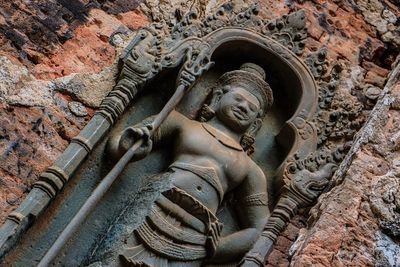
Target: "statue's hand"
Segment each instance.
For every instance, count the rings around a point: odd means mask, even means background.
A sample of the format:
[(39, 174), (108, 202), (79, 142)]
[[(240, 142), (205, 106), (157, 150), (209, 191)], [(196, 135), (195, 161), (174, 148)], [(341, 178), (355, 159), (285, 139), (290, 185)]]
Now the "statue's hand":
[(124, 148), (128, 149), (136, 142), (142, 138), (143, 142), (141, 146), (137, 149), (132, 159), (134, 161), (136, 161), (142, 159), (148, 155), (151, 152), (153, 143), (150, 137), (150, 132), (153, 126), (149, 125), (145, 125), (147, 126), (139, 127), (128, 127), (123, 135), (121, 139), (122, 144), (121, 144)]

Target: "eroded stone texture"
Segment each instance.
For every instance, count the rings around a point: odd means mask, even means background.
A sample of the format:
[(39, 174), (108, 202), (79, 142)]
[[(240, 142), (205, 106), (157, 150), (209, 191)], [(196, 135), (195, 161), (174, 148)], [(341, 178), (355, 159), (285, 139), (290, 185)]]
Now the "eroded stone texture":
[(38, 0), (26, 1), (18, 0), (13, 2), (5, 1), (0, 2), (0, 49), (2, 53), (17, 59), (32, 70), (36, 77), (43, 79), (50, 79), (78, 72), (99, 72), (114, 61), (116, 54), (116, 50), (108, 41), (109, 37), (116, 32), (133, 30), (146, 24), (148, 19), (136, 9), (141, 1), (128, 1), (124, 0), (112, 1), (80, 0), (67, 1), (45, 0)]
[(113, 66), (105, 68), (99, 73), (95, 73), (91, 74), (83, 73), (74, 74), (57, 79), (53, 80), (52, 85), (55, 91), (61, 92), (67, 94), (71, 96), (75, 99), (81, 102), (85, 105), (91, 107), (96, 108), (100, 106), (101, 102), (108, 94), (115, 84), (117, 73), (117, 68), (114, 64)]
[(376, 266), (399, 266), (400, 264), (400, 246), (397, 244), (390, 238), (384, 234), (380, 233), (377, 236), (377, 240), (375, 253), (376, 261)]
[(266, 267), (282, 266), (280, 267), (289, 266), (290, 262), (290, 250), (294, 241), (298, 238), (300, 229), (305, 228), (306, 224), (304, 217), (304, 214), (294, 217), (292, 220), (287, 226), (285, 230), (278, 239), (275, 245), (274, 250), (269, 257), (266, 263)]
[(0, 205), (2, 208), (0, 212), (0, 221), (4, 221), (9, 212), (17, 206), (22, 201), (25, 194), (30, 191), (32, 184), (36, 181), (38, 177), (57, 157), (65, 149), (72, 137), (76, 135), (86, 122), (85, 118), (79, 119), (67, 111), (67, 102), (62, 95), (55, 96), (57, 103), (44, 107), (28, 107), (14, 106), (4, 103), (0, 105), (0, 155), (2, 164), (0, 166)]
[[(396, 251), (400, 250), (399, 230), (400, 204), (397, 199), (399, 194), (399, 163), (400, 157), (398, 142), (398, 131), (400, 124), (400, 112), (394, 109), (389, 110), (390, 102), (398, 100), (400, 87), (398, 65), (394, 78), (395, 82), (391, 89), (391, 96), (387, 95), (380, 104), (381, 108), (375, 111), (374, 117), (364, 129), (365, 142), (356, 153), (342, 183), (320, 198), (317, 206), (311, 210), (311, 224), (308, 229), (302, 229), (299, 237), (292, 247), (293, 257), (290, 266), (348, 266), (352, 265), (363, 266), (396, 266), (400, 264)], [(364, 138), (362, 134), (360, 138)]]

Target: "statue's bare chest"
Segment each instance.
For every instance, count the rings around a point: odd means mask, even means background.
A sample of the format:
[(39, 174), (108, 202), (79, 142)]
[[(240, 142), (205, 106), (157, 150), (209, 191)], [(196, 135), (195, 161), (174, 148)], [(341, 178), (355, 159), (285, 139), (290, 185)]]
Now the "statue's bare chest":
[(250, 160), (244, 151), (240, 147), (234, 148), (228, 146), (209, 133), (199, 124), (189, 128), (184, 129), (177, 138), (175, 152), (177, 157), (182, 154), (186, 155), (190, 155), (193, 157), (193, 161), (198, 162), (211, 163), (221, 177), (227, 179), (228, 184), (236, 184), (241, 182), (245, 177), (248, 172), (249, 164)]

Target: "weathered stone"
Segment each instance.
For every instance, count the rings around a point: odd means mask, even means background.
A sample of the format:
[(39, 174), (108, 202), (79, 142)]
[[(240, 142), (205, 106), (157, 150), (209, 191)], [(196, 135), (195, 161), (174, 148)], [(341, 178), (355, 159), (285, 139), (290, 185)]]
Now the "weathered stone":
[(9, 212), (17, 206), (31, 187), (38, 177), (57, 157), (67, 145), (71, 137), (77, 134), (83, 123), (76, 122), (73, 125), (73, 119), (67, 120), (67, 116), (58, 108), (53, 106), (49, 106), (45, 108), (33, 107), (29, 108), (25, 107), (13, 107), (2, 104), (0, 107), (0, 151), (1, 156), (0, 179), (0, 200), (2, 208), (0, 212), (0, 221), (4, 221), (5, 217)]
[(376, 262), (376, 266), (399, 266), (400, 264), (400, 245), (384, 234), (379, 232), (377, 234), (377, 242), (375, 252)]
[(376, 100), (380, 95), (382, 91), (380, 88), (371, 86), (372, 87), (367, 87), (364, 91), (366, 97), (371, 100)]
[(370, 71), (371, 71), (382, 77), (387, 77), (388, 73), (389, 75), (389, 70), (383, 68), (378, 66), (377, 65), (373, 63), (368, 61), (364, 61), (362, 64), (362, 66), (365, 70)]
[(6, 103), (13, 105), (30, 106), (47, 106), (54, 103), (52, 94), (53, 90), (51, 82), (36, 80), (28, 71), (26, 67), (14, 63), (4, 56), (0, 58), (0, 63), (2, 67), (0, 74), (1, 75), (0, 82), (0, 99), (4, 99)]
[[(113, 31), (126, 22), (126, 27), (133, 29), (147, 24), (147, 18), (136, 9), (139, 3), (135, 1), (125, 1), (121, 0), (111, 2), (103, 1), (101, 5), (96, 2), (78, 1), (71, 2), (51, 0), (46, 2), (42, 0), (27, 2), (17, 0), (12, 4), (4, 2), (0, 4), (1, 9), (7, 11), (2, 14), (0, 21), (2, 37), (0, 43), (1, 50), (6, 51), (11, 56), (17, 58), (30, 68), (34, 68), (37, 77), (50, 79), (75, 72), (88, 71), (99, 71), (110, 64), (114, 56), (114, 49), (107, 43), (107, 39)], [(123, 17), (120, 21), (118, 16)]]
[(71, 95), (74, 99), (79, 101), (90, 107), (99, 107), (102, 101), (112, 89), (115, 84), (115, 80), (117, 69), (115, 65), (106, 68), (98, 74), (87, 74), (83, 73), (75, 74), (64, 77), (54, 80), (54, 90), (61, 92), (65, 94)]
[(75, 115), (79, 117), (83, 117), (88, 115), (87, 111), (85, 107), (82, 103), (74, 101), (72, 101), (68, 103), (68, 106), (71, 112)]
[(286, 254), (287, 252), (287, 251), (292, 243), (288, 238), (281, 236), (279, 236), (275, 245), (274, 249), (276, 249)]
[(385, 84), (386, 78), (382, 77), (378, 75), (375, 72), (369, 71), (366, 73), (365, 80), (363, 80), (367, 83), (375, 85), (381, 88), (383, 88), (384, 84)]
[(289, 262), (286, 257), (286, 255), (278, 250), (274, 250), (270, 255), (268, 259), (266, 267), (267, 266), (289, 266)]
[[(299, 266), (320, 264), (326, 266), (347, 266), (353, 264), (363, 266), (373, 266), (379, 263), (383, 258), (393, 262), (393, 256), (385, 255), (375, 250), (377, 242), (376, 236), (380, 231), (384, 231), (390, 235), (395, 235), (397, 227), (395, 223), (398, 219), (397, 204), (393, 196), (398, 195), (397, 191), (399, 187), (397, 177), (393, 177), (393, 173), (397, 168), (392, 159), (397, 152), (390, 153), (388, 141), (397, 133), (397, 124), (392, 122), (399, 118), (399, 112), (390, 112), (390, 116), (385, 116), (391, 101), (390, 91), (396, 92), (400, 67), (397, 66), (384, 90), (386, 94), (378, 103), (372, 113), (372, 118), (358, 137), (363, 143), (370, 142), (352, 153), (356, 157), (351, 164), (342, 183), (321, 198), (318, 205), (312, 209), (312, 225), (306, 230), (301, 230), (301, 235), (292, 247), (293, 258), (291, 262), (291, 266)], [(391, 254), (394, 249), (388, 249), (386, 253)], [(387, 223), (392, 220), (393, 224)]]
[[(382, 37), (383, 41), (388, 42), (392, 42), (398, 45), (400, 43), (399, 39), (400, 35), (399, 30), (390, 26), (395, 24), (397, 19), (393, 11), (386, 8), (383, 3), (377, 0), (370, 1), (362, 0), (357, 1), (357, 8), (361, 11), (364, 18), (367, 22), (375, 26), (377, 30)], [(399, 10), (396, 10), (398, 18)]]
[(294, 241), (297, 237), (300, 229), (292, 224), (293, 223), (289, 223), (287, 226), (287, 227), (283, 233), (281, 234), (284, 236), (288, 238), (289, 240)]
[(14, 91), (14, 89), (19, 82), (29, 76), (29, 72), (26, 68), (12, 62), (6, 57), (1, 55), (0, 60), (1, 67), (0, 74), (0, 98), (3, 99), (9, 95)]

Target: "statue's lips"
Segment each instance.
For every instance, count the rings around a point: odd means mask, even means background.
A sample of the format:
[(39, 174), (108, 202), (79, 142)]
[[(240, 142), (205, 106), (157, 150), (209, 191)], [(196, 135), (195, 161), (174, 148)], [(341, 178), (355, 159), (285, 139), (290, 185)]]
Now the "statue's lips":
[(234, 116), (241, 120), (249, 119), (249, 117), (239, 109), (235, 107), (232, 107), (233, 114), (236, 115)]

